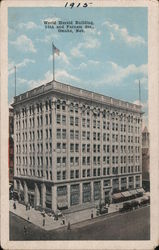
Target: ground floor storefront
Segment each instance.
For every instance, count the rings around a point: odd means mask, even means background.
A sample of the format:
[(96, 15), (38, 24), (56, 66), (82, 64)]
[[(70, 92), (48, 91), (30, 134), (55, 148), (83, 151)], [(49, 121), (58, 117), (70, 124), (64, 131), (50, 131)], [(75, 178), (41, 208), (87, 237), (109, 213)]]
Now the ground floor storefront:
[[(58, 209), (62, 210), (78, 205), (83, 205), (91, 203), (98, 204), (102, 202), (106, 204), (109, 204), (113, 202), (119, 202), (120, 199), (127, 200), (132, 196), (136, 196), (139, 192), (136, 190), (141, 188), (141, 176), (139, 175), (132, 178), (132, 176), (128, 177), (115, 178), (92, 180), (77, 182), (72, 182), (60, 184), (50, 182), (33, 180), (28, 179), (16, 178), (14, 180), (14, 189), (15, 195), (20, 202), (26, 205), (28, 204), (36, 209), (40, 208), (45, 209), (49, 209), (55, 211)], [(144, 190), (140, 190), (140, 193), (144, 192)]]

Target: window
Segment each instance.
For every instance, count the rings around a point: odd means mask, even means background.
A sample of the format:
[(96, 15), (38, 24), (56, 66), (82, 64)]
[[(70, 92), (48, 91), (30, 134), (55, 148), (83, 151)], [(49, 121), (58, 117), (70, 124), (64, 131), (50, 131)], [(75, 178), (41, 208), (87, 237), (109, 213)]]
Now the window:
[(78, 165), (79, 165), (79, 157), (75, 157), (75, 164)]
[(90, 177), (90, 169), (87, 169), (87, 177)]
[(82, 131), (82, 139), (85, 140), (86, 138), (86, 131)]
[(82, 144), (82, 152), (85, 152), (86, 150), (86, 144)]
[(87, 131), (87, 140), (90, 140), (90, 132)]
[(70, 130), (70, 139), (74, 139), (74, 130)]
[(57, 124), (60, 124), (61, 122), (61, 115), (59, 114), (57, 114), (56, 119)]
[(61, 143), (57, 143), (57, 149), (60, 150), (61, 148)]
[(103, 175), (106, 175), (106, 168), (103, 168)]
[(48, 115), (45, 116), (46, 121), (46, 125), (48, 125)]
[(79, 131), (77, 129), (75, 132), (75, 138), (78, 139), (79, 139)]
[(90, 152), (90, 144), (87, 144), (87, 152)]
[(75, 173), (75, 178), (79, 178), (79, 170), (76, 170)]
[(86, 157), (82, 157), (82, 165), (86, 165)]
[(57, 135), (56, 133), (57, 139), (61, 139), (61, 129), (57, 129)]
[(70, 125), (73, 126), (74, 124), (74, 117), (70, 117)]
[(66, 109), (66, 103), (67, 102), (63, 101), (62, 106), (62, 111), (65, 111)]
[(62, 139), (66, 139), (66, 129), (63, 129), (62, 132)]
[(90, 128), (90, 119), (87, 119), (87, 128)]
[(74, 163), (74, 157), (70, 157), (70, 164), (73, 165)]
[(93, 176), (96, 176), (96, 168), (94, 168), (93, 171)]
[(75, 151), (78, 152), (79, 152), (79, 144), (75, 144)]
[(87, 170), (83, 169), (82, 174), (83, 177), (86, 177), (86, 171)]
[(82, 127), (85, 127), (85, 118), (82, 118)]
[(74, 170), (71, 170), (70, 173), (70, 178), (73, 179), (74, 177)]
[(57, 180), (61, 180), (61, 172), (59, 170), (57, 173)]
[(62, 174), (62, 179), (65, 180), (66, 178), (66, 171), (63, 171)]
[(62, 160), (62, 162), (65, 166), (66, 164), (66, 157), (63, 157)]
[(62, 125), (66, 125), (66, 116), (64, 114), (62, 117)]
[(70, 146), (70, 152), (74, 152), (74, 144), (71, 143)]
[(79, 118), (77, 117), (75, 117), (75, 126), (78, 126), (79, 124)]
[(57, 157), (57, 163), (59, 166), (61, 162), (61, 158), (59, 157)]

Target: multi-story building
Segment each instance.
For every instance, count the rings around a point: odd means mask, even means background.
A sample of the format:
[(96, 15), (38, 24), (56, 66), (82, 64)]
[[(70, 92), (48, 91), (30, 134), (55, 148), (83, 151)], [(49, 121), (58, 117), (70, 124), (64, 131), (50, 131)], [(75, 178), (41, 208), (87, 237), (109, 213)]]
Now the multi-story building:
[(8, 151), (9, 157), (8, 155), (9, 167), (9, 182), (12, 183), (13, 183), (14, 169), (14, 138), (13, 140), (14, 132), (14, 121), (13, 112), (13, 108), (9, 108), (9, 142), (7, 143), (9, 143), (8, 147), (9, 145)]
[(14, 187), (17, 191), (21, 200), (26, 203), (29, 202), (35, 206), (47, 207), (55, 210), (58, 208), (70, 207), (74, 205), (89, 203), (93, 203), (100, 200), (111, 200), (113, 193), (126, 190), (132, 190), (142, 187), (142, 154), (141, 150), (142, 140), (141, 134), (142, 116), (142, 112), (140, 106), (71, 86), (55, 81), (53, 81), (24, 93), (15, 97), (13, 105), (14, 109), (14, 121), (15, 149), (14, 160), (15, 164)]
[(147, 128), (146, 125), (142, 133), (142, 173), (143, 185), (145, 189), (149, 191), (150, 189), (149, 172), (150, 157), (149, 148), (149, 133)]

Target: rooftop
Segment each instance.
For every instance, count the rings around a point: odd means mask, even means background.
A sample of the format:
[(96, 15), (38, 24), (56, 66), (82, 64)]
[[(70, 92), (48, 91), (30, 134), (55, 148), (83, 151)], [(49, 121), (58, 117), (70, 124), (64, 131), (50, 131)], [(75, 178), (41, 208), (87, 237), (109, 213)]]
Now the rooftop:
[(117, 99), (100, 94), (77, 87), (72, 86), (70, 85), (55, 81), (52, 81), (47, 83), (33, 89), (14, 97), (14, 102), (12, 105), (13, 107), (19, 104), (27, 102), (28, 100), (32, 100), (32, 99), (46, 94), (46, 95), (52, 92), (53, 93), (61, 93), (66, 95), (67, 96), (74, 96), (78, 98), (79, 98), (106, 105), (124, 109), (135, 112), (139, 112), (142, 113), (141, 106), (128, 102)]

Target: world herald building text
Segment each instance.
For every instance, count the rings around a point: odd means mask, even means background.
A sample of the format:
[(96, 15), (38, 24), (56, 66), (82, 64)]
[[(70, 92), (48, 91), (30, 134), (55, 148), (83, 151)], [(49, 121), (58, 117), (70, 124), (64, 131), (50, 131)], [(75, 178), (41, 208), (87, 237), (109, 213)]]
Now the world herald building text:
[(19, 199), (25, 203), (29, 202), (36, 207), (50, 208), (53, 210), (65, 208), (81, 204), (94, 203), (103, 200), (111, 202), (114, 194), (128, 190), (133, 192), (142, 186), (142, 153), (141, 149), (142, 141), (142, 135), (141, 131), (142, 123), (142, 115), (141, 106), (133, 104), (64, 84), (56, 81), (53, 81), (15, 97), (13, 105), (14, 109), (14, 182), (14, 187), (18, 194)]

